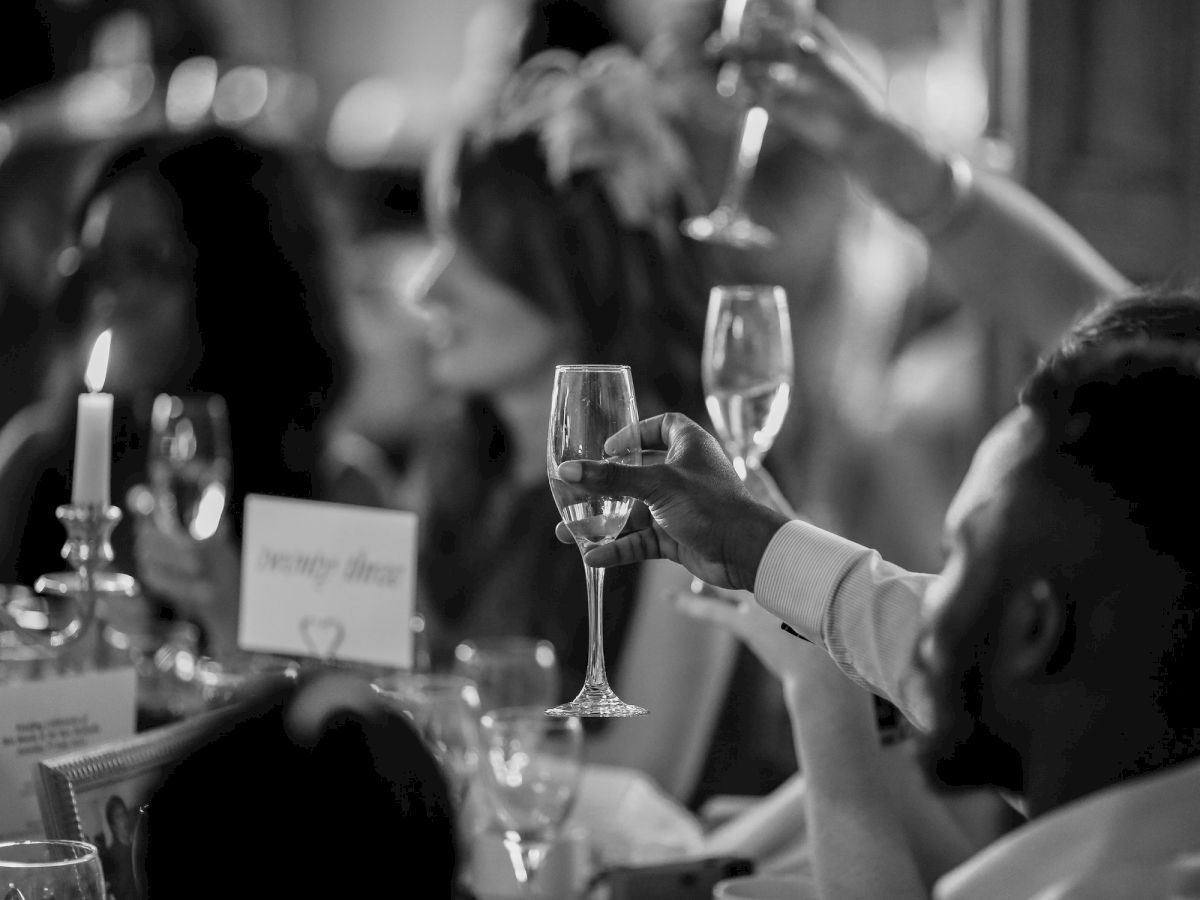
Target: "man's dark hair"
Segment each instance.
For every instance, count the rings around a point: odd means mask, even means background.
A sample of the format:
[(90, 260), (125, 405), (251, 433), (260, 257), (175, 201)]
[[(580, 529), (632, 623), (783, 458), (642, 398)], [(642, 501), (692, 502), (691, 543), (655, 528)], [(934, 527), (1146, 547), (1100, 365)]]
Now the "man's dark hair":
[(1200, 643), (1194, 627), (1200, 600), (1196, 580), (1200, 572), (1200, 546), (1193, 523), (1200, 498), (1200, 482), (1194, 476), (1200, 449), (1194, 417), (1200, 410), (1200, 341), (1138, 337), (1100, 343), (1060, 356), (1041, 368), (1026, 386), (1023, 401), (1037, 417), (1044, 431), (1026, 467), (1024, 505), (1047, 525), (1027, 529), (1041, 535), (1040, 546), (1027, 548), (1034, 557), (1040, 556), (1056, 592), (1068, 602), (1074, 624), (1060, 662), (1066, 666), (1074, 656), (1100, 684), (1148, 678), (1165, 721), (1183, 730), (1193, 729), (1199, 719), (1193, 688), (1200, 680)]
[(1080, 314), (1053, 350), (1041, 360), (1031, 376), (1031, 381), (1037, 379), (1041, 373), (1092, 348), (1123, 340), (1135, 342), (1164, 341), (1200, 341), (1200, 286), (1178, 286), (1158, 285), (1141, 287), (1123, 294), (1103, 299)]

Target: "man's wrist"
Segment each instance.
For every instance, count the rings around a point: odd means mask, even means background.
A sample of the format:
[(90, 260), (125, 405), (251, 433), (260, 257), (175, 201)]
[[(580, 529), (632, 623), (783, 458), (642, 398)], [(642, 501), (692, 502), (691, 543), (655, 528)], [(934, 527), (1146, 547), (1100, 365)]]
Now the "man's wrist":
[(777, 532), (790, 520), (785, 514), (772, 508), (756, 504), (749, 515), (735, 527), (730, 528), (730, 552), (727, 556), (733, 563), (731, 575), (734, 589), (753, 592), (759, 567), (769, 545)]

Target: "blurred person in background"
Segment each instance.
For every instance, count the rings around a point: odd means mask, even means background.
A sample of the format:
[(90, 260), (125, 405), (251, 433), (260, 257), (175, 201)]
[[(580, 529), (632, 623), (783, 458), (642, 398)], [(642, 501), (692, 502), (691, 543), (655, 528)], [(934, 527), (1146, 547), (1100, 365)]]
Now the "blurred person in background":
[[(699, 374), (703, 300), (720, 263), (708, 248), (687, 242), (677, 232), (689, 176), (686, 152), (661, 112), (650, 73), (631, 53), (612, 46), (583, 57), (557, 49), (532, 58), (507, 82), (494, 105), (441, 144), (429, 163), (424, 199), (436, 245), (424, 276), (421, 306), (429, 317), (430, 377), (449, 397), (436, 433), (413, 462), (414, 506), (422, 520), (421, 603), (434, 668), (448, 665), (459, 640), (490, 635), (523, 634), (550, 640), (558, 650), (566, 686), (583, 682), (588, 630), (585, 582), (578, 557), (560, 546), (543, 526), (559, 518), (547, 481), (544, 444), (556, 363), (618, 363), (630, 365), (640, 409), (703, 408)], [(653, 712), (647, 720), (593, 722), (590, 760), (641, 767), (678, 799), (688, 796), (706, 750), (736, 644), (716, 631), (686, 621), (658, 599), (688, 582), (680, 568), (654, 566), (618, 574), (607, 584), (604, 617), (606, 655), (617, 691)]]
[(432, 898), (456, 898), (459, 863), (455, 810), (444, 773), (409, 719), (374, 693), (366, 682), (349, 673), (318, 671), (298, 681), (279, 678), (222, 712), (150, 796), (134, 845), (145, 898), (399, 896), (410, 892)]
[(339, 291), (345, 332), (356, 362), (342, 399), (326, 427), (327, 439), (321, 462), (326, 499), (374, 507), (402, 508), (408, 505), (408, 488), (403, 475), (413, 447), (436, 418), (437, 403), (444, 402), (429, 377), (423, 319), (413, 308), (407, 290), (431, 247), (420, 199), (420, 173), (416, 170), (383, 169), (340, 174), (344, 226), (339, 229)]
[(315, 496), (321, 415), (335, 403), (348, 361), (335, 310), (321, 219), (306, 171), (295, 157), (224, 129), (180, 134), (153, 134), (119, 148), (88, 191), (78, 219), (76, 265), (52, 311), (55, 328), (39, 399), (13, 418), (0, 437), (0, 470), (2, 579), (30, 584), (45, 572), (60, 570), (63, 533), (54, 509), (69, 499), (76, 396), (82, 389), (82, 373), (99, 332), (112, 328), (112, 351), (104, 389), (114, 394), (111, 494), (117, 504), (146, 479), (150, 405), (157, 393), (220, 393), (227, 403), (232, 447), (232, 486), (219, 529), (206, 541), (164, 527), (140, 505), (133, 520), (114, 531), (117, 570), (132, 573), (172, 611), (199, 622), (209, 651), (231, 650), (235, 641), (242, 499), (251, 492), (306, 498)]

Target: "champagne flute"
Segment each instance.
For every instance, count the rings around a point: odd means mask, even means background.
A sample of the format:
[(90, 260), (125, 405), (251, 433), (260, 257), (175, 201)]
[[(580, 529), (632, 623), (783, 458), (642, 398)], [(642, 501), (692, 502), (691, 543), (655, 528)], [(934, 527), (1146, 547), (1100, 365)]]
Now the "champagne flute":
[[(741, 117), (734, 157), (716, 207), (707, 214), (686, 219), (681, 227), (684, 234), (696, 240), (715, 242), (741, 248), (768, 248), (777, 243), (777, 236), (770, 230), (754, 221), (744, 209), (745, 194), (755, 172), (769, 115), (764, 107), (756, 104), (746, 107)], [(725, 0), (719, 34), (722, 44), (734, 44), (742, 41), (783, 40), (811, 21), (813, 0)], [(718, 79), (718, 90), (723, 96), (733, 97), (740, 75), (740, 64), (729, 62), (722, 66)]]
[[(636, 426), (638, 419), (630, 369), (622, 365), (568, 365), (556, 367), (547, 445), (547, 468), (552, 495), (582, 554), (592, 547), (613, 541), (623, 530), (633, 505), (633, 498), (598, 495), (578, 485), (565, 483), (556, 476), (559, 465), (569, 460), (606, 460), (637, 465), (641, 442)], [(622, 702), (607, 682), (602, 635), (604, 569), (584, 564), (588, 591), (589, 646), (585, 684), (574, 700), (545, 711), (553, 716), (627, 717), (647, 714), (645, 709)]]
[(512, 707), (490, 710), (481, 719), (484, 777), (517, 879), (533, 897), (537, 895), (536, 876), (564, 821), (574, 805), (582, 773), (583, 730), (580, 719), (572, 716), (550, 717), (539, 707)]
[(782, 287), (765, 285), (714, 286), (710, 293), (702, 355), (702, 378), (707, 408), (716, 434), (739, 475), (757, 499), (791, 515), (791, 507), (760, 463), (775, 441), (787, 413), (794, 374), (793, 348), (786, 295)]
[(80, 841), (52, 840), (31, 840), (0, 843), (0, 895), (7, 900), (106, 900), (106, 891), (102, 868), (97, 849), (93, 844)]
[(231, 472), (228, 417), (224, 399), (215, 393), (181, 396), (159, 394), (154, 401), (151, 417), (152, 434), (148, 465), (151, 489), (160, 526), (166, 529), (183, 530), (197, 540), (209, 539), (216, 533), (225, 509)]

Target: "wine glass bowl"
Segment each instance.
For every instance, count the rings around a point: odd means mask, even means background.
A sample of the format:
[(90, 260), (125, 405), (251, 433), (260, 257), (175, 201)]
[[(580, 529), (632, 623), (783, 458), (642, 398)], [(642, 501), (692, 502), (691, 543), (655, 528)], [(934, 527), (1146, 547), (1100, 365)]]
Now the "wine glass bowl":
[(0, 897), (13, 900), (106, 900), (106, 891), (102, 868), (97, 848), (88, 842), (60, 840), (29, 840), (0, 843)]
[[(547, 442), (547, 469), (550, 489), (563, 520), (574, 537), (581, 554), (592, 547), (615, 540), (625, 526), (635, 501), (629, 497), (598, 494), (579, 484), (566, 483), (557, 476), (560, 464), (572, 460), (607, 461), (635, 465), (639, 464), (640, 438), (637, 427), (638, 418), (630, 369), (621, 365), (569, 365), (556, 367)], [(608, 684), (604, 658), (602, 629), (604, 570), (584, 564), (589, 604), (589, 648), (585, 684), (574, 700), (545, 711), (551, 716), (627, 717), (646, 714), (646, 709), (623, 702)]]
[(186, 532), (199, 541), (211, 537), (216, 533), (225, 509), (231, 473), (228, 415), (224, 398), (215, 394), (176, 395), (160, 394), (155, 398), (151, 415), (152, 436), (149, 452), (148, 471), (156, 516), (161, 527)]
[(456, 645), (453, 673), (471, 679), (477, 687), (483, 709), (518, 706), (551, 706), (558, 696), (561, 679), (554, 645), (548, 640), (519, 635), (467, 638)]
[(714, 431), (744, 482), (750, 469), (757, 467), (778, 436), (788, 409), (794, 374), (792, 337), (786, 295), (782, 287), (765, 285), (714, 286), (710, 293), (702, 355), (702, 383)]
[[(753, 220), (744, 207), (745, 194), (756, 170), (769, 115), (763, 105), (751, 104), (742, 112), (733, 159), (716, 206), (706, 214), (687, 218), (681, 225), (682, 232), (691, 239), (719, 243), (738, 248), (771, 248), (778, 243), (777, 234)], [(765, 41), (783, 42), (811, 21), (812, 0), (725, 0), (717, 42), (725, 46), (743, 42), (761, 43)], [(729, 99), (736, 95), (741, 69), (737, 62), (727, 62), (721, 67), (717, 83), (718, 92)]]
[(542, 708), (525, 706), (489, 710), (481, 717), (481, 735), (483, 751), (483, 779), (503, 833), (517, 879), (521, 884), (531, 888), (541, 863), (574, 805), (582, 773), (583, 732), (580, 718), (547, 716)]

